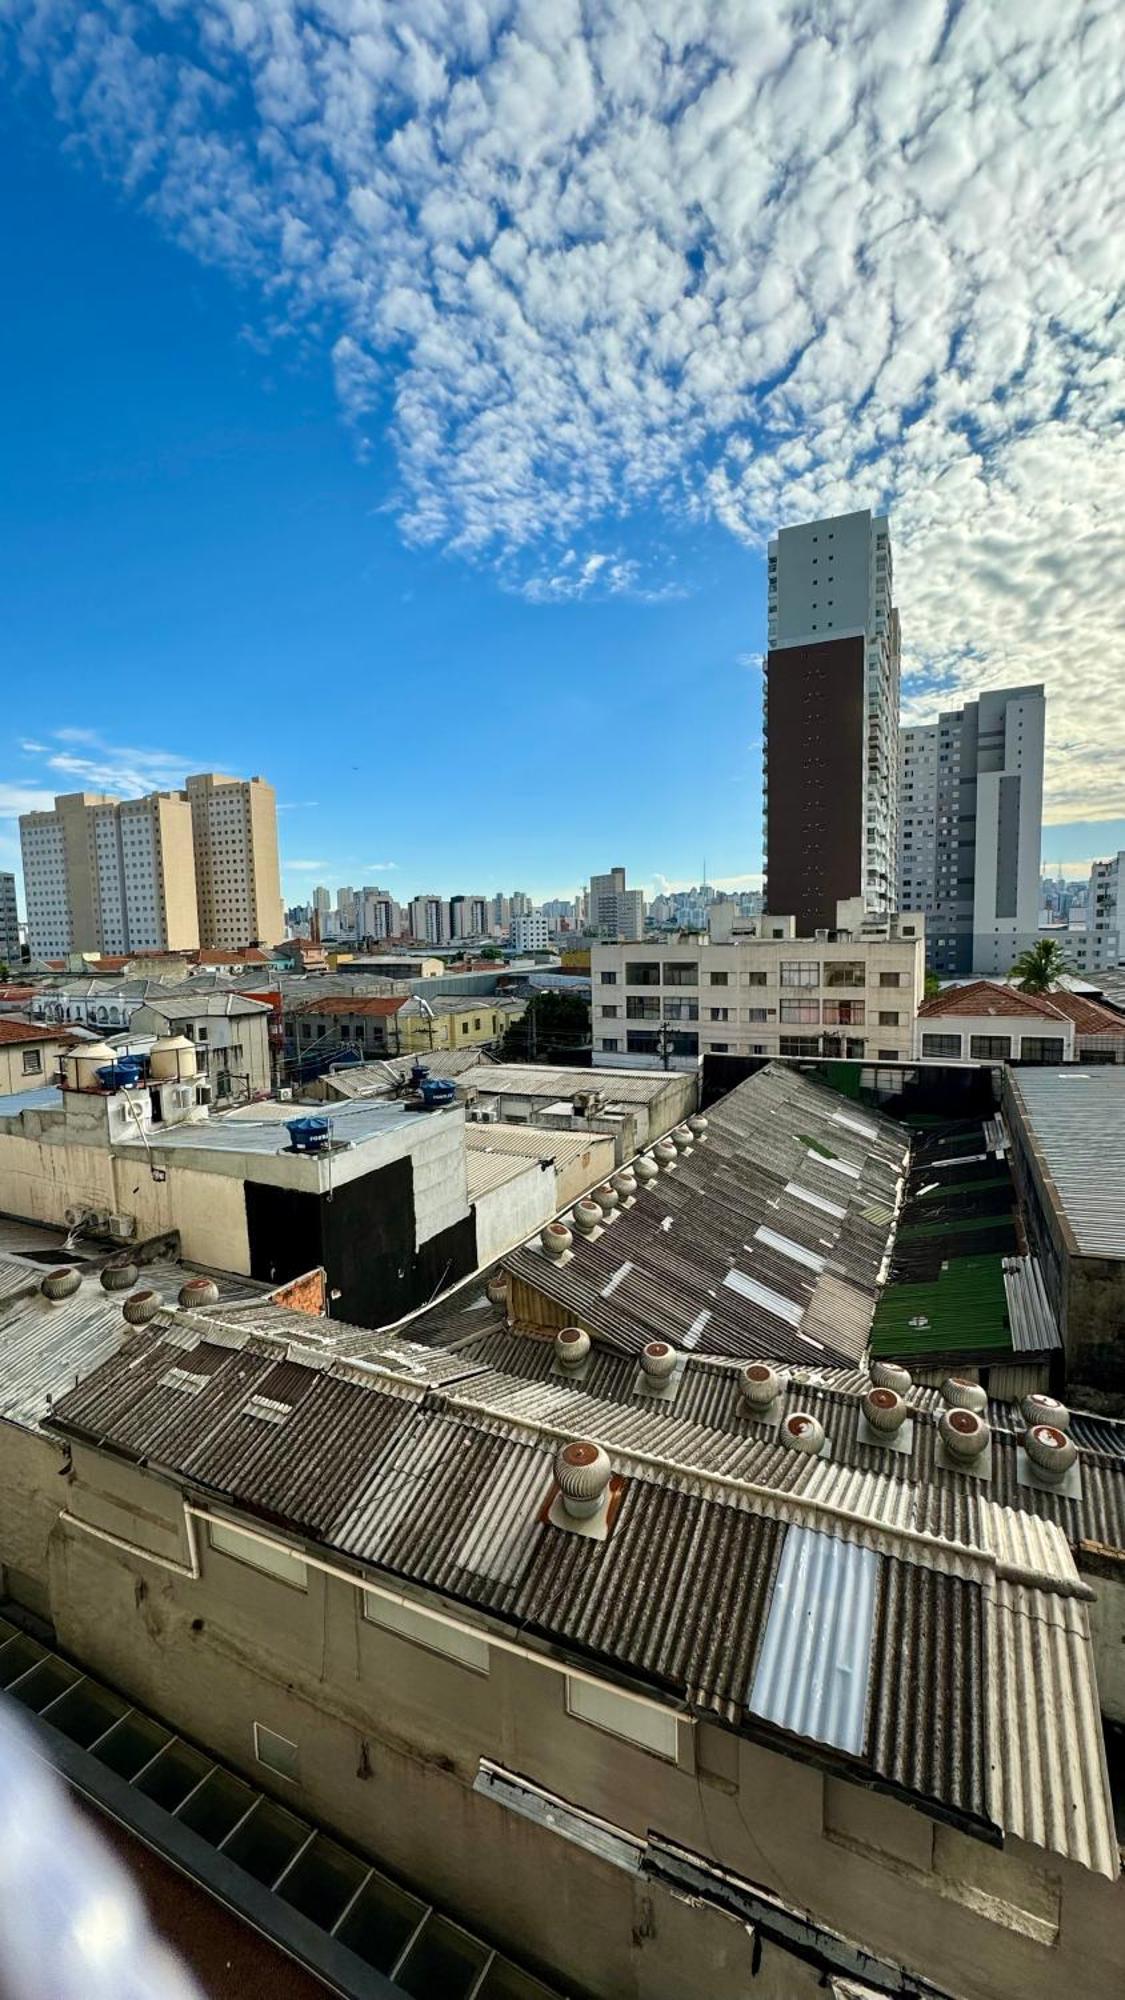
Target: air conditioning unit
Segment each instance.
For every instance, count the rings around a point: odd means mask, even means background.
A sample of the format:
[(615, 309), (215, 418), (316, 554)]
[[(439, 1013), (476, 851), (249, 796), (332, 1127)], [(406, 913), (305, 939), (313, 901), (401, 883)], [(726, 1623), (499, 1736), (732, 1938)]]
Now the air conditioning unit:
[(277, 1093), (278, 1101), (288, 1102), (292, 1101), (293, 1095), (293, 1091), (291, 1086), (279, 1086)]
[(110, 1214), (105, 1217), (104, 1233), (121, 1242), (131, 1240), (135, 1234), (135, 1219), (121, 1214)]

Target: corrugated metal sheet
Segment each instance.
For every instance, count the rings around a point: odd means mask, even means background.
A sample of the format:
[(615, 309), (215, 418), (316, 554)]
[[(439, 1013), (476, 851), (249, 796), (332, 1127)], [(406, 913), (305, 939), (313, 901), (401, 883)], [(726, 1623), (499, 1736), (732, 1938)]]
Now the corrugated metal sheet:
[(986, 1594), (986, 1682), (989, 1750), (988, 1794), (991, 1816), (1005, 1831), (1115, 1879), (1120, 1867), (1088, 1623), (1082, 1607), (1058, 1595), (1018, 1589), (1001, 1580)]
[(765, 1631), (746, 1705), (752, 1712), (790, 1732), (858, 1756), (863, 1749), (879, 1558), (873, 1550), (794, 1525), (786, 1533)]
[[(990, 1820), (990, 1802), (987, 1786), (984, 1614), (980, 1584), (892, 1559), (884, 1567), (875, 1654), (868, 1753), (875, 1772), (919, 1798), (954, 1808), (984, 1825)], [(948, 1691), (956, 1686), (960, 1698), (950, 1701)]]
[(527, 1174), (538, 1174), (540, 1170), (536, 1161), (504, 1154), (469, 1149), (466, 1154), (467, 1190), (468, 1198), (471, 1202)]
[(1125, 1067), (1099, 1066), (1087, 1072), (1076, 1064), (1062, 1070), (1030, 1069), (1006, 1073), (1005, 1086), (1017, 1121), (1031, 1141), (1075, 1239), (1080, 1254), (1125, 1259)]
[(1033, 1255), (1004, 1259), (1003, 1272), (1013, 1350), (1022, 1353), (1048, 1352), (1061, 1346), (1059, 1329), (1045, 1289), (1038, 1261)]

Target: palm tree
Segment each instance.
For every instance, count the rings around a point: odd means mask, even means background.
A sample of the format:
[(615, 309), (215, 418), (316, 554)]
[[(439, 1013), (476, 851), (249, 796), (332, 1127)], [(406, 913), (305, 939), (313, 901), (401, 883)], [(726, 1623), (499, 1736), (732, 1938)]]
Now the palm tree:
[(1011, 975), (1022, 991), (1032, 994), (1047, 994), (1071, 968), (1068, 958), (1056, 940), (1042, 937), (1033, 945), (1023, 951), (1012, 966)]

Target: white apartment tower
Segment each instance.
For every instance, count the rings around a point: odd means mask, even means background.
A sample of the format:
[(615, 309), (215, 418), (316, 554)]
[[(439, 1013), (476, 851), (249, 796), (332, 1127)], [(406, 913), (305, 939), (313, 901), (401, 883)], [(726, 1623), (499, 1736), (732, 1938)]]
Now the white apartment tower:
[(144, 951), (193, 949), (200, 943), (190, 807), (182, 792), (162, 792), (124, 801), (108, 795), (82, 793), (57, 796), (53, 810), (25, 815), (19, 820), (31, 954), (50, 957), (76, 952), (123, 954)]
[(456, 894), (450, 898), (450, 921), (452, 938), (456, 940), (481, 938), (487, 935), (490, 926), (488, 898), (480, 894)]
[(864, 510), (782, 529), (768, 546), (768, 647), (765, 677), (763, 826), (765, 831), (766, 908), (795, 915), (801, 935), (834, 926), (837, 903), (860, 895), (868, 912), (885, 915), (895, 907), (900, 645), (888, 520)]
[(1, 871), (0, 876), (0, 960), (11, 968), (19, 965), (21, 953), (15, 878), (13, 872)]
[(1015, 958), (1037, 938), (1046, 700), (1042, 685), (992, 691), (960, 708), (941, 713), (936, 722), (901, 729), (898, 875), (901, 910), (925, 912), (928, 968), (940, 975), (1006, 976)]
[(590, 877), (588, 924), (592, 930), (609, 938), (619, 938), (625, 941), (638, 941), (644, 937), (644, 905), (642, 891), (626, 887), (626, 870), (622, 867), (614, 867), (608, 874)]
[(510, 925), (510, 943), (518, 953), (549, 949), (550, 944), (550, 930), (548, 918), (541, 912), (532, 912), (527, 914), (512, 917)]
[(450, 942), (449, 904), (441, 896), (434, 894), (424, 894), (413, 897), (410, 904), (410, 934), (418, 942), (441, 946)]
[(189, 776), (185, 786), (191, 810), (201, 945), (208, 947), (233, 949), (252, 944), (273, 945), (284, 936), (275, 789), (259, 776), (244, 780), (212, 773)]

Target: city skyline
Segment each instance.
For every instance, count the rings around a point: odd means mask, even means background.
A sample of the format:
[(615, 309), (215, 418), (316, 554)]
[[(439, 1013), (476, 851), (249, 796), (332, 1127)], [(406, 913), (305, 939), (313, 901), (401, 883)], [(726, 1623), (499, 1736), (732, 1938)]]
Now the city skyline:
[[(5, 434), (5, 666), (28, 698), (5, 715), (0, 743), (0, 866), (16, 865), (14, 813), (96, 778), (52, 761), (143, 770), (135, 794), (205, 767), (267, 770), (278, 788), (290, 899), (315, 861), (345, 880), (374, 853), (396, 864), (407, 892), (445, 876), (451, 854), (478, 883), (518, 873), (537, 897), (561, 892), (616, 853), (639, 883), (697, 878), (703, 851), (717, 881), (759, 873), (760, 656), (766, 647), (765, 542), (788, 523), (863, 505), (890, 514), (903, 627), (904, 719), (931, 715), (991, 687), (1044, 681), (1050, 712), (1044, 858), (1087, 865), (1125, 843), (1112, 562), (1117, 460), (1110, 416), (1110, 227), (1091, 146), (1111, 68), (1070, 7), (1031, 28), (993, 19), (985, 65), (967, 19), (944, 34), (923, 8), (895, 26), (896, 93), (864, 115), (886, 56), (843, 19), (834, 47), (782, 8), (769, 54), (746, 47), (735, 8), (715, 8), (711, 67), (682, 102), (658, 100), (648, 37), (632, 48), (616, 10), (563, 50), (546, 19), (461, 48), (452, 17), (434, 32), (409, 6), (386, 32), (387, 127), (346, 103), (339, 74), (314, 60), (321, 32), (309, 22), (271, 84), (264, 35), (235, 45), (211, 6), (172, 28), (91, 5), (80, 48), (66, 0), (17, 5), (0, 158), (19, 195), (0, 224), (20, 303), (0, 332), (6, 379), (20, 387)], [(527, 154), (507, 186), (507, 234), (486, 152), (449, 126), (450, 81), (434, 35), (496, 103), (511, 103), (521, 50), (538, 79), (504, 144)], [(598, 790), (598, 842), (572, 857), (563, 817), (541, 813), (545, 772), (579, 757), (592, 771), (608, 745), (646, 777), (646, 810), (612, 764)], [(838, 255), (808, 261), (827, 202), (800, 134), (826, 142), (842, 118), (840, 195), (827, 207)], [(544, 141), (561, 64), (584, 65), (583, 125)], [(1021, 67), (1027, 35), (1085, 101), (1029, 98)], [(217, 131), (206, 94), (186, 102), (175, 57), (189, 54), (239, 112)], [(505, 817), (458, 809), (468, 771), (503, 775)], [(528, 376), (499, 309), (506, 298), (543, 364)], [(613, 74), (635, 76), (636, 123), (615, 119)], [(1013, 231), (1027, 248), (1019, 287), (995, 275)], [(571, 448), (549, 448), (561, 393), (574, 420)], [(548, 218), (565, 177), (587, 211)], [(973, 129), (978, 114), (1009, 134), (998, 154)], [(692, 184), (695, 201), (662, 208), (659, 189)], [(333, 269), (358, 273), (354, 296), (331, 293)], [(706, 782), (680, 783), (685, 740)], [(431, 168), (400, 144), (411, 118)], [(472, 213), (456, 211), (458, 182), (480, 188)], [(227, 208), (250, 217), (243, 236), (222, 232)], [(141, 134), (164, 125), (170, 144), (146, 151)], [(490, 381), (493, 403), (464, 401)], [(902, 263), (927, 281), (899, 286)]]

